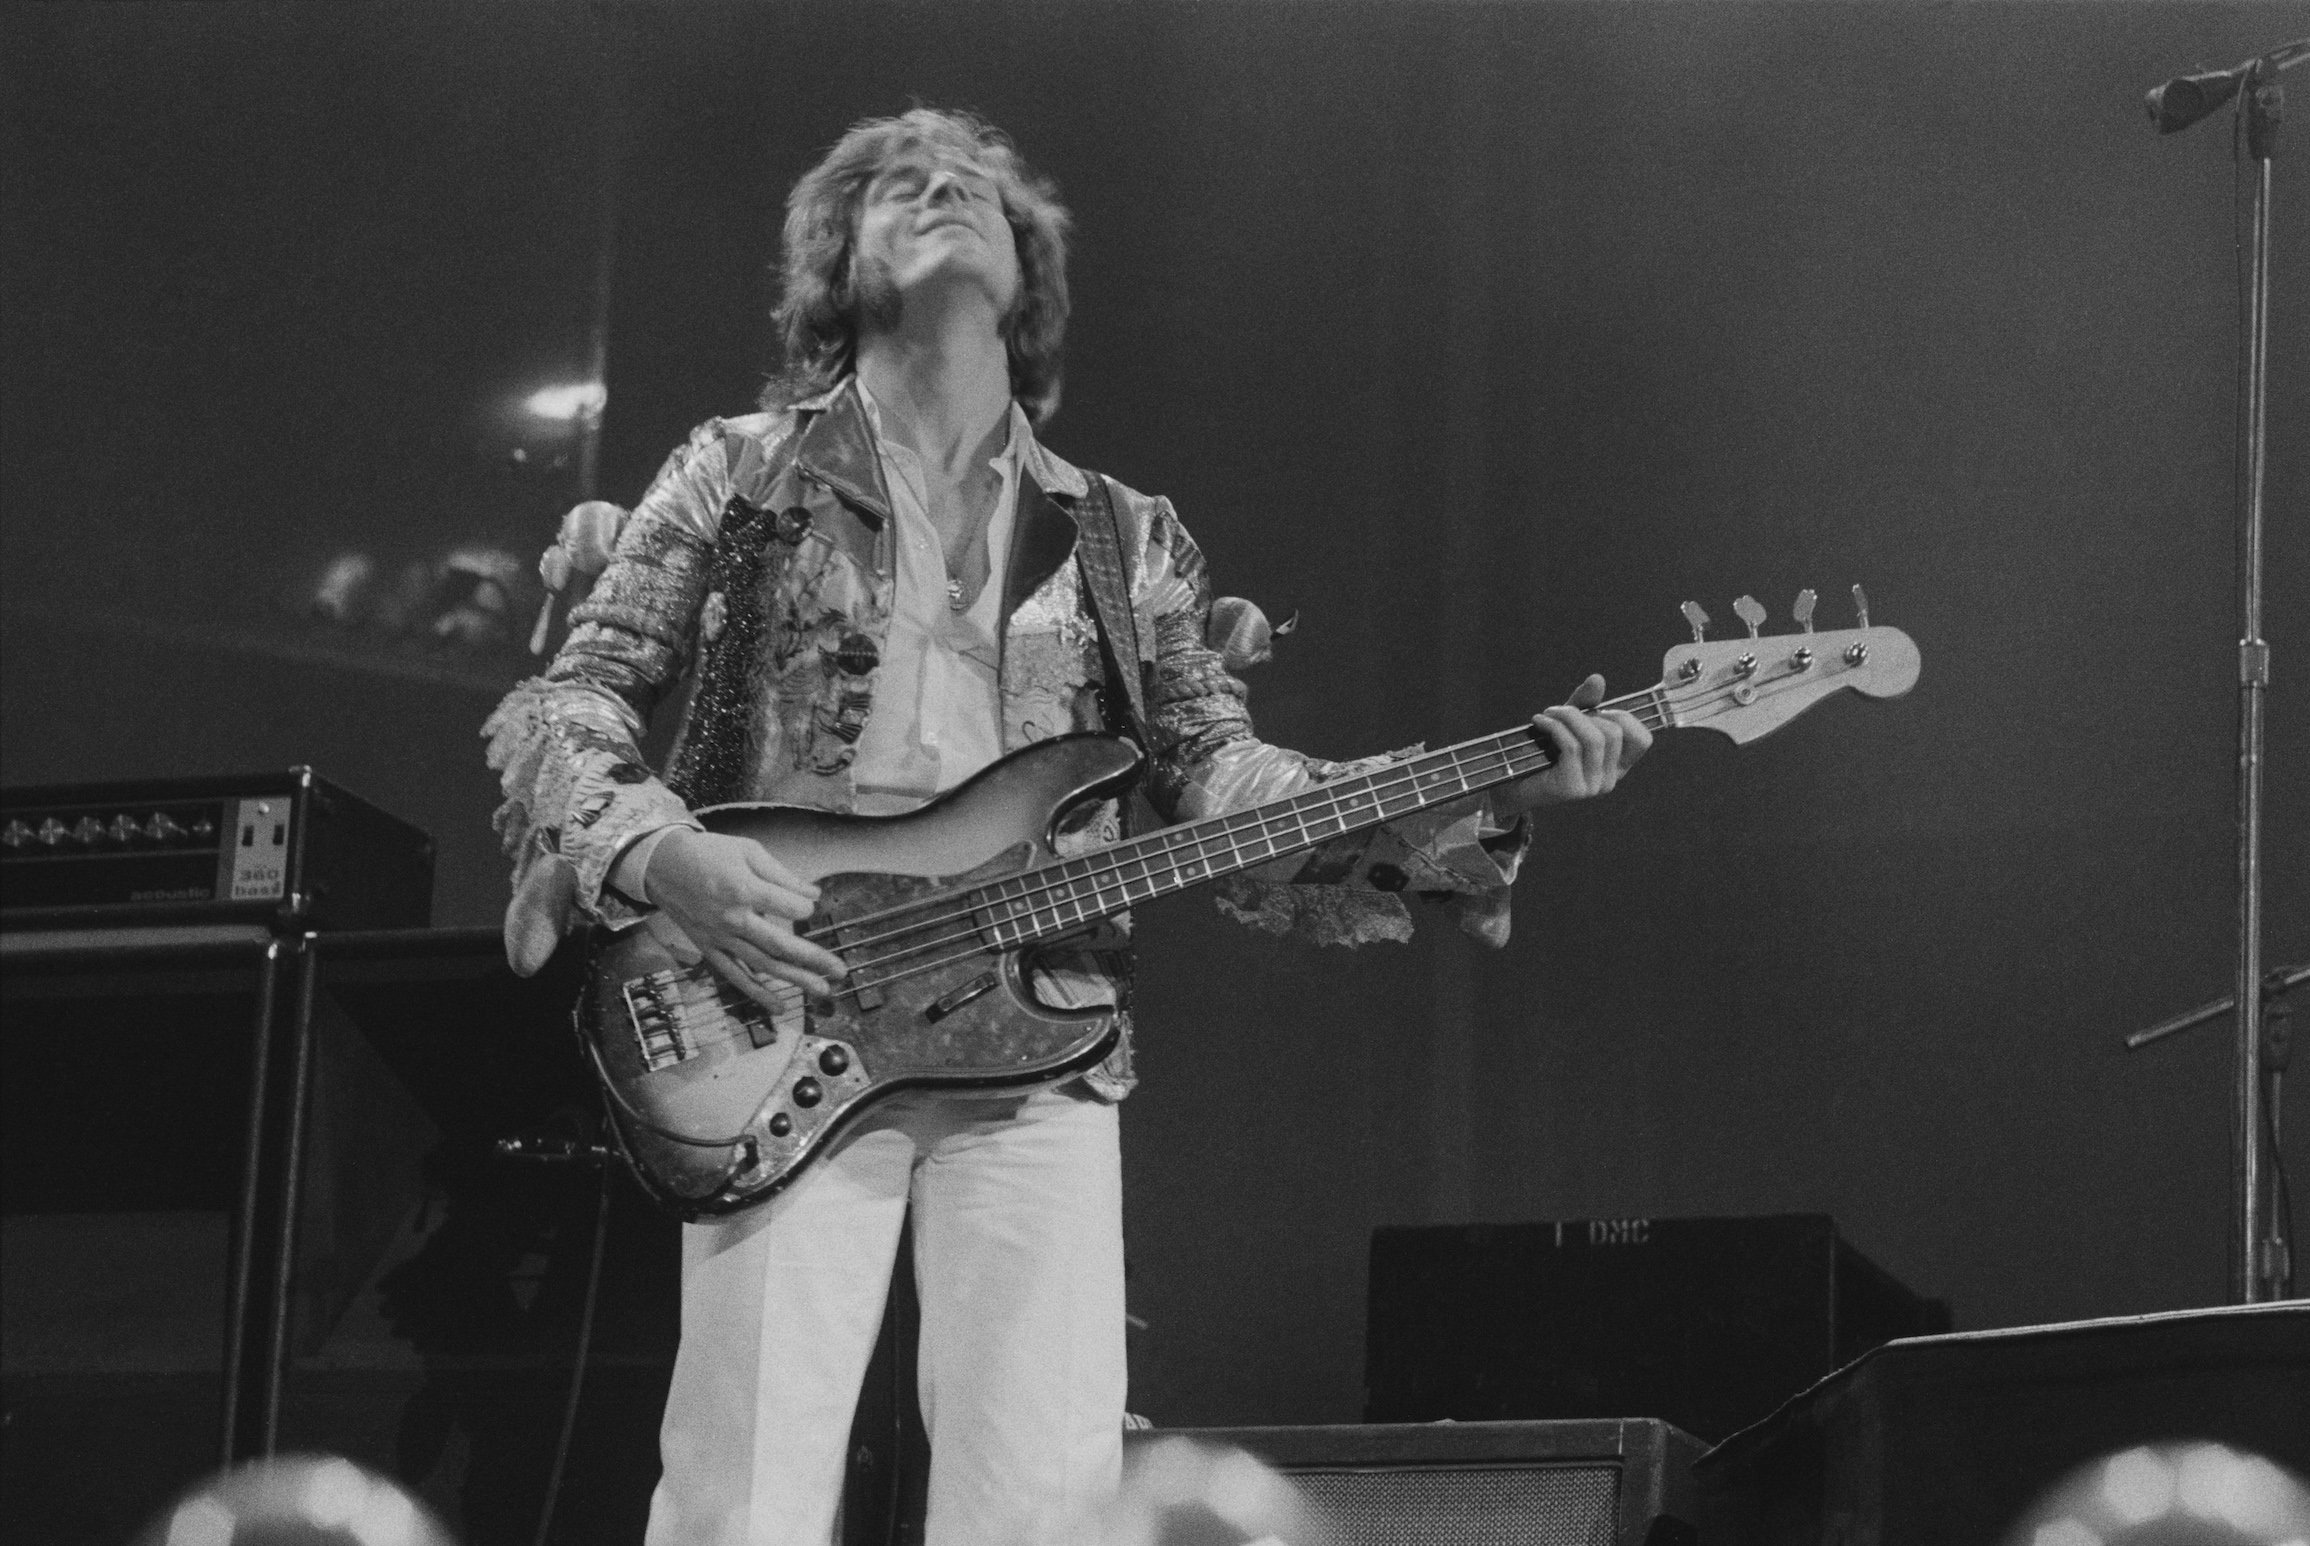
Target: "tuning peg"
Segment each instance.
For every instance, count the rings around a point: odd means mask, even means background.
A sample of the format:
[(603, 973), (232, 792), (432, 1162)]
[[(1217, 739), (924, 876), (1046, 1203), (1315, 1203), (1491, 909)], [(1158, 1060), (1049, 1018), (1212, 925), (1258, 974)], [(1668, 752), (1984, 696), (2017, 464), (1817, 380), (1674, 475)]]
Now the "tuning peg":
[(1804, 632), (1808, 633), (1814, 632), (1812, 620), (1817, 597), (1816, 592), (1809, 587), (1800, 591), (1795, 600), (1792, 611), (1793, 619), (1800, 624)]
[(1758, 637), (1760, 628), (1768, 615), (1765, 608), (1750, 595), (1744, 594), (1733, 603), (1733, 609), (1738, 617), (1745, 623), (1752, 639)]
[(1859, 626), (1864, 629), (1870, 627), (1867, 598), (1861, 584), (1855, 583), (1851, 589), (1858, 616)]
[(1710, 622), (1708, 615), (1696, 602), (1688, 600), (1681, 605), (1681, 612), (1693, 631), (1693, 638), (1695, 643), (1705, 642), (1706, 630)]

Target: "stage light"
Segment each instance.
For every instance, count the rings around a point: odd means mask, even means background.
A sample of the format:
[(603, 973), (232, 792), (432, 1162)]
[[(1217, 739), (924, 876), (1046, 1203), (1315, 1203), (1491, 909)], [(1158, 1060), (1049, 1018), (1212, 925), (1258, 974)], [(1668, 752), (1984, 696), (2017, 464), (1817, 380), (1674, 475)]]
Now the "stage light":
[(187, 1500), (171, 1513), (165, 1539), (165, 1546), (230, 1546), (239, 1521), (233, 1512), (214, 1499), (206, 1496), (197, 1496)]
[(1083, 1533), (1096, 1546), (1308, 1546), (1326, 1533), (1293, 1483), (1249, 1453), (1176, 1437), (1149, 1443), (1130, 1457), (1121, 1489), (1096, 1526)]
[(2111, 1457), (2104, 1469), (2100, 1488), (2102, 1500), (2125, 1524), (2139, 1524), (2167, 1512), (2173, 1503), (2176, 1481), (2173, 1469), (2155, 1452), (2147, 1448), (2136, 1448)]
[(451, 551), (439, 564), (430, 600), (428, 630), (434, 638), (469, 648), (485, 646), (511, 638), (512, 595), (519, 584), (523, 566), (510, 552), (484, 544), (467, 544)]
[(309, 612), (322, 620), (342, 626), (355, 626), (366, 618), (374, 606), (376, 593), (381, 581), (381, 569), (375, 558), (364, 552), (348, 551), (331, 558), (324, 566), (306, 601)]
[(2236, 1451), (2208, 1442), (2185, 1449), (2177, 1460), (2177, 1498), (2182, 1508), (2201, 1519), (2224, 1521), (2243, 1535), (2269, 1539), (2310, 1528), (2310, 1517), (2305, 1517), (2305, 1505), (2310, 1502), (2278, 1466), (2259, 1456)]
[(2310, 1539), (2310, 1491), (2281, 1467), (2260, 1456), (2210, 1441), (2140, 1445), (2106, 1456), (2074, 1472), (2042, 1497), (2005, 1537), (2009, 1546), (2304, 1546)]
[(2030, 1546), (2104, 1546), (2102, 1537), (2081, 1521), (2067, 1517), (2038, 1526), (2031, 1538)]
[(597, 381), (564, 384), (542, 388), (530, 394), (524, 401), (524, 409), (534, 417), (557, 422), (575, 422), (598, 416), (606, 405), (606, 386)]
[(291, 1456), (253, 1462), (216, 1474), (182, 1495), (137, 1537), (137, 1546), (455, 1546), (452, 1536), (397, 1483), (338, 1456)]

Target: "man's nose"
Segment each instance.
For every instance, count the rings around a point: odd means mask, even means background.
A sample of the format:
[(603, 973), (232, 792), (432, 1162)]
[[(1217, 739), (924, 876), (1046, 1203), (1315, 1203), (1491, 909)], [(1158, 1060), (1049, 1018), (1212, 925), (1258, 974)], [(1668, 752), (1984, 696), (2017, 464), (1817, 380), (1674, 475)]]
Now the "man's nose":
[(936, 205), (943, 202), (956, 203), (964, 202), (965, 192), (962, 184), (954, 172), (942, 169), (933, 173), (926, 184), (923, 197), (926, 203)]

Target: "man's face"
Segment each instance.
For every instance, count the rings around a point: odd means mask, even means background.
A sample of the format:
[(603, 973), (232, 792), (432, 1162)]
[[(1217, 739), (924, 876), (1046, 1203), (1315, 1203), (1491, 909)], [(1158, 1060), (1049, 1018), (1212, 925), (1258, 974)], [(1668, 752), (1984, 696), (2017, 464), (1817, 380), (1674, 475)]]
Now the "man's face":
[(923, 148), (901, 153), (869, 183), (861, 209), (854, 259), (861, 306), (869, 323), (891, 324), (908, 297), (945, 285), (971, 286), (985, 293), (999, 315), (1008, 316), (1021, 283), (1016, 244), (992, 178), (958, 157)]

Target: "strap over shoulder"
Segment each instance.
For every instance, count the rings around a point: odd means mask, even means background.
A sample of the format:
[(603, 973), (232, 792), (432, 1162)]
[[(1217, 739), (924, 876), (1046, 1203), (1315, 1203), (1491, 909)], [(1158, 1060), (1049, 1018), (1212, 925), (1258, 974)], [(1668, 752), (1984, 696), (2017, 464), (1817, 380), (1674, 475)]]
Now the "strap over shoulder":
[(1122, 692), (1121, 716), (1128, 734), (1145, 749), (1151, 748), (1146, 707), (1145, 656), (1141, 647), (1135, 609), (1131, 603), (1131, 580), (1110, 483), (1102, 474), (1089, 473), (1087, 495), (1078, 505), (1077, 558), (1096, 621), (1110, 684)]

